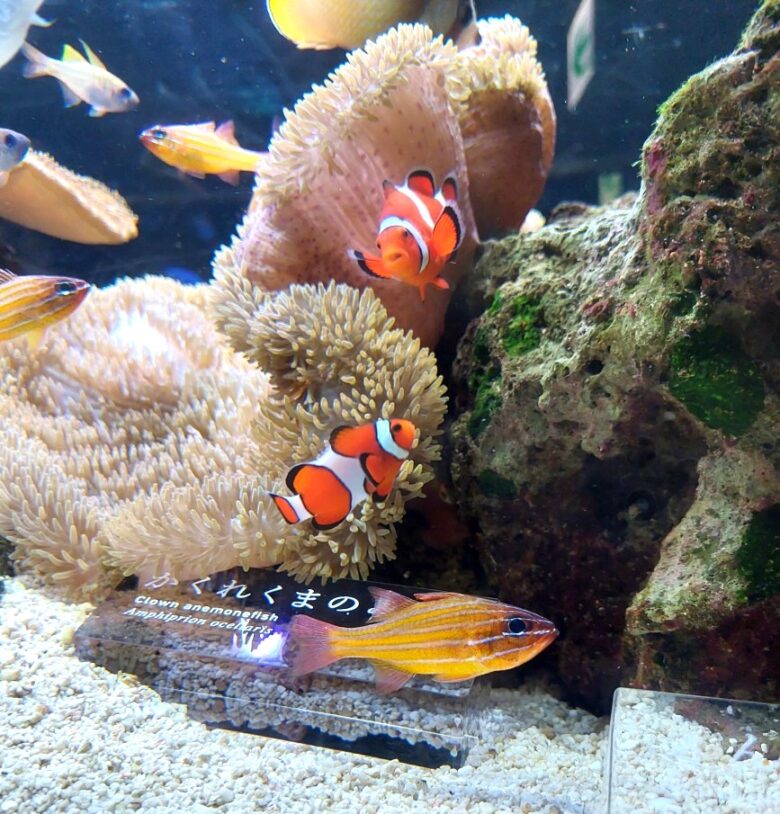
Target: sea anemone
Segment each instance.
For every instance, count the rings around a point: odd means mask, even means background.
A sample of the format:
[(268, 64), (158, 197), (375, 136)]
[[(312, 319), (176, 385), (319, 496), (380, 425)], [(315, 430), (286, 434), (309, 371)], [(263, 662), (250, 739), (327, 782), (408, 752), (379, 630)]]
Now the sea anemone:
[(137, 217), (120, 195), (95, 179), (79, 175), (60, 165), (47, 154), (29, 150), (24, 160), (9, 172), (7, 181), (0, 191), (0, 217), (54, 237), (85, 244), (122, 244), (137, 237)]

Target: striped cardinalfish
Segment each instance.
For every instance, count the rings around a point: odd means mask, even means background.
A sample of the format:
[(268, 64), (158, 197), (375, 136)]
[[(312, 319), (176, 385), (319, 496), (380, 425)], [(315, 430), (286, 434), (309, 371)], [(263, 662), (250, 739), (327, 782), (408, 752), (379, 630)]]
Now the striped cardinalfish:
[(559, 633), (552, 622), (532, 612), (493, 600), (453, 593), (416, 593), (416, 600), (385, 589), (370, 587), (370, 591), (375, 600), (371, 622), (363, 627), (343, 628), (303, 615), (293, 616), (290, 628), (291, 666), (294, 676), (303, 675), (345, 658), (364, 658), (371, 661), (375, 669), (377, 690), (384, 694), (401, 688), (415, 675), (428, 675), (441, 682), (464, 681), (490, 672), (514, 668), (530, 660), (550, 644)]
[(286, 484), (294, 494), (288, 497), (269, 492), (284, 519), (291, 525), (311, 518), (313, 527), (318, 530), (327, 530), (342, 523), (352, 510), (369, 496), (380, 502), (387, 498), (404, 460), (408, 457), (416, 437), (416, 429), (413, 423), (404, 419), (390, 418), (354, 427), (341, 425), (331, 433), (329, 444), (316, 460), (294, 465), (287, 473)]
[(90, 289), (90, 284), (80, 279), (56, 276), (18, 276), (9, 271), (0, 269), (0, 341), (9, 340), (25, 334), (32, 350), (37, 347), (47, 327), (68, 317), (82, 303)]
[(264, 154), (242, 148), (235, 138), (233, 121), (227, 121), (216, 127), (214, 122), (186, 125), (154, 126), (143, 131), (139, 137), (143, 145), (162, 161), (194, 177), (203, 178), (207, 174), (217, 174), (222, 180), (234, 185), (238, 183), (240, 171), (254, 172)]

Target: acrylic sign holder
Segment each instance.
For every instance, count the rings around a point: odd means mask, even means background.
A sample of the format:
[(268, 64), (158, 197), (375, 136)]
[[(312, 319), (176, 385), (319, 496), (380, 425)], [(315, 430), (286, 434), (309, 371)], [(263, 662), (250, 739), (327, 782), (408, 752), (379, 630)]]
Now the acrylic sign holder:
[[(78, 655), (112, 670), (132, 673), (167, 700), (186, 704), (191, 716), (209, 725), (276, 737), (429, 766), (461, 765), (476, 737), (485, 693), (483, 683), (441, 684), (416, 678), (400, 691), (383, 697), (374, 689), (373, 670), (364, 660), (342, 661), (310, 675), (293, 678), (285, 660), (289, 650), (287, 627), (292, 614), (303, 613), (346, 627), (367, 624), (373, 604), (367, 583), (349, 581), (303, 586), (282, 574), (266, 571), (234, 572), (179, 584), (166, 575), (143, 581), (136, 587), (115, 591), (80, 627), (75, 637)], [(411, 596), (410, 588), (383, 586)]]

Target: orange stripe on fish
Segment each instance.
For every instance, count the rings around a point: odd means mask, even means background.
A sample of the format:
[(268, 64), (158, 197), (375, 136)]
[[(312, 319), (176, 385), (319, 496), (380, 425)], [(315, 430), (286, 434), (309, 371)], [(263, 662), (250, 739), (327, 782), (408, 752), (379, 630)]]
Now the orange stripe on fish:
[(462, 239), (462, 222), (457, 203), (457, 183), (454, 177), (448, 176), (437, 193), (432, 174), (423, 168), (410, 172), (404, 185), (399, 187), (388, 181), (384, 182), (385, 203), (381, 212), (377, 240), (380, 256), (353, 250), (348, 252), (364, 272), (376, 277), (398, 280), (418, 288), (423, 301), (427, 285), (433, 285), (441, 289), (449, 289), (449, 283), (439, 275), (446, 263), (453, 260)]
[(19, 276), (0, 268), (0, 341), (9, 340), (25, 334), (32, 349), (36, 347), (47, 327), (68, 317), (83, 301), (90, 289), (90, 283), (74, 278), (41, 275)]
[(413, 675), (429, 675), (441, 682), (464, 681), (493, 671), (510, 669), (528, 661), (551, 643), (558, 634), (554, 624), (543, 617), (523, 609), (492, 600), (453, 593), (415, 593), (416, 600), (385, 589), (371, 587), (370, 591), (375, 600), (372, 621), (367, 625), (355, 628), (343, 628), (307, 616), (295, 615), (290, 624), (291, 665), (294, 675), (303, 675), (345, 658), (366, 658), (374, 664), (378, 691), (385, 693), (398, 689), (406, 684)]
[(273, 493), (269, 493), (286, 522), (294, 524), (311, 518), (314, 529), (323, 530), (332, 528), (342, 523), (354, 508), (369, 496), (381, 501), (387, 497), (403, 462), (408, 456), (416, 438), (416, 429), (410, 420), (392, 418), (355, 427), (343, 426), (336, 428), (331, 434), (329, 444), (317, 459), (293, 466), (287, 473), (286, 484), (293, 494), (288, 497)]

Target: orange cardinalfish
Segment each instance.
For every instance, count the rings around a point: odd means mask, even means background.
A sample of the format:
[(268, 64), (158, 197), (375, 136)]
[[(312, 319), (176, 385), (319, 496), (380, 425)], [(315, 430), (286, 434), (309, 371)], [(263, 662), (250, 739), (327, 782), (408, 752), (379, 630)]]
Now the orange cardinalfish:
[(17, 276), (8, 270), (0, 269), (0, 341), (8, 340), (26, 334), (30, 347), (34, 349), (39, 344), (45, 330), (49, 326), (68, 317), (82, 303), (90, 289), (90, 284), (80, 279), (55, 276)]
[(399, 187), (386, 180), (383, 184), (385, 200), (380, 216), (377, 244), (381, 257), (350, 250), (350, 256), (357, 261), (362, 270), (375, 277), (395, 279), (417, 287), (424, 301), (426, 285), (433, 285), (441, 289), (449, 289), (449, 284), (439, 274), (447, 262), (453, 260), (462, 238), (462, 222), (457, 203), (457, 182), (451, 175), (446, 178), (436, 193), (432, 173), (419, 168), (409, 174), (404, 185)]
[(285, 482), (294, 495), (288, 498), (271, 492), (272, 498), (285, 520), (292, 525), (312, 517), (314, 529), (323, 530), (333, 528), (342, 522), (356, 506), (369, 496), (381, 502), (386, 499), (404, 460), (408, 457), (416, 436), (416, 427), (408, 420), (391, 418), (356, 427), (340, 426), (332, 432), (328, 446), (316, 460), (292, 466), (287, 475)]
[(371, 623), (355, 628), (339, 627), (308, 616), (296, 615), (291, 620), (290, 641), (294, 648), (291, 665), (294, 676), (303, 675), (345, 658), (363, 658), (374, 664), (378, 692), (385, 693), (400, 689), (415, 675), (429, 675), (439, 682), (454, 682), (468, 680), (487, 673), (516, 667), (530, 660), (550, 644), (559, 633), (552, 622), (532, 612), (493, 600), (453, 593), (415, 593), (416, 601), (392, 591), (371, 586), (370, 591), (375, 600)]
[(214, 122), (186, 125), (157, 126), (144, 130), (140, 135), (140, 140), (148, 150), (164, 162), (192, 176), (202, 178), (207, 174), (215, 174), (228, 183), (237, 185), (240, 171), (254, 172), (263, 154), (242, 148), (235, 138), (233, 121), (227, 121), (215, 128)]

